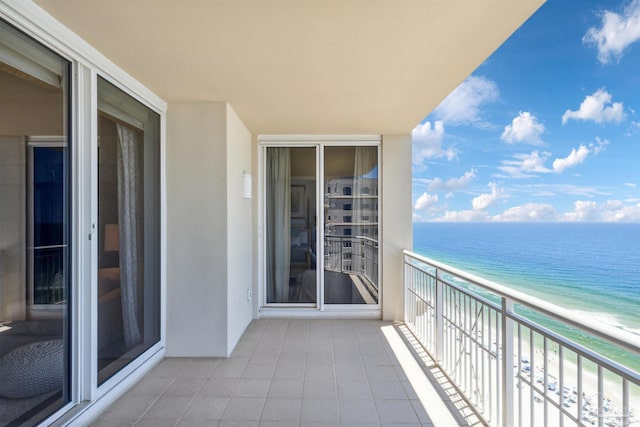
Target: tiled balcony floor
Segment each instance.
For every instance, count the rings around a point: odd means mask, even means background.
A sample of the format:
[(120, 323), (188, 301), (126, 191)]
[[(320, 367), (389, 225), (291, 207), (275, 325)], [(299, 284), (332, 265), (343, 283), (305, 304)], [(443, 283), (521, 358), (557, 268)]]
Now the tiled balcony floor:
[(165, 359), (98, 419), (94, 426), (365, 426), (417, 426), (469, 424), (453, 394), (449, 398), (438, 386), (427, 364), (411, 356), (411, 347), (403, 337), (402, 328), (387, 322), (364, 320), (306, 320), (262, 319), (251, 323), (229, 359)]

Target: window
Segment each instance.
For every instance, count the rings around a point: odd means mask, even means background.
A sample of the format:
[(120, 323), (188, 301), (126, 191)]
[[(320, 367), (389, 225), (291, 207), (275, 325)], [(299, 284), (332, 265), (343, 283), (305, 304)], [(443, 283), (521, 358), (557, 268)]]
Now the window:
[(343, 222), (347, 223), (351, 223), (352, 221), (352, 217), (350, 216), (343, 216)]
[(351, 187), (344, 187), (343, 190), (343, 194), (344, 196), (348, 196), (352, 195), (352, 191)]
[(346, 236), (351, 236), (352, 232), (351, 228), (346, 228), (344, 229), (343, 230), (343, 235)]
[(347, 211), (351, 211), (352, 209), (352, 205), (351, 203), (347, 203), (343, 205), (343, 210)]

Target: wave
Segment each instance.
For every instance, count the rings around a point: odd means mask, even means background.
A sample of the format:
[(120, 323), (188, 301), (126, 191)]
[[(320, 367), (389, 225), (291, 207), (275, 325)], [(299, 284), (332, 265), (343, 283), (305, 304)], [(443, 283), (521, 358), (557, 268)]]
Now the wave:
[(592, 320), (597, 323), (602, 323), (615, 328), (621, 329), (632, 334), (640, 336), (640, 328), (636, 328), (628, 326), (621, 322), (617, 315), (609, 313), (601, 312), (597, 312), (582, 310), (570, 310), (573, 314), (579, 317)]

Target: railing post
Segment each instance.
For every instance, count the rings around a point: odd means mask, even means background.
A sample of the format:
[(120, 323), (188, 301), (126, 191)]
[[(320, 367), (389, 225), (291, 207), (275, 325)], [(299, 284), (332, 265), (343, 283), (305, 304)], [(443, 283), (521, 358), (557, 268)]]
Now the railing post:
[(403, 320), (406, 325), (407, 321), (408, 297), (408, 273), (407, 256), (403, 254)]
[(443, 311), (444, 307), (444, 288), (441, 279), (441, 273), (439, 269), (436, 269), (435, 275), (436, 279), (436, 294), (435, 317), (435, 329), (436, 327), (435, 335), (436, 339), (435, 346), (435, 354), (437, 363), (441, 364), (443, 360), (444, 347), (444, 315)]
[(513, 372), (514, 356), (514, 322), (510, 316), (513, 312), (514, 304), (512, 300), (502, 296), (502, 323), (501, 321), (502, 337), (501, 365), (502, 371), (502, 426), (510, 426), (514, 425), (515, 418), (514, 405), (514, 376)]

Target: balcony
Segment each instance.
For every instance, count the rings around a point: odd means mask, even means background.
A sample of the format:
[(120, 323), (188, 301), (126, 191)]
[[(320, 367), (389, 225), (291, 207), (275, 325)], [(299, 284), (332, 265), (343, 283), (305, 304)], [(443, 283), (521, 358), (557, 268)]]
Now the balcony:
[[(564, 309), (406, 251), (404, 255), (405, 323), (361, 320), (254, 319), (229, 359), (166, 359), (100, 417), (95, 425), (237, 425), (373, 425), (408, 425), (629, 426), (639, 424), (640, 374), (631, 368), (598, 354), (593, 348), (604, 348), (611, 354), (627, 354), (633, 365), (640, 352), (637, 338), (618, 330), (573, 317)], [(564, 329), (579, 339), (571, 340), (556, 331)]]
[(437, 379), (443, 379), (404, 325), (372, 320), (315, 320), (259, 319), (251, 323), (229, 359), (165, 359), (132, 389), (104, 413), (94, 426), (129, 425), (261, 425), (345, 425), (448, 425), (473, 424), (478, 421), (472, 411), (467, 411), (468, 419), (463, 418), (459, 398), (447, 396)]

